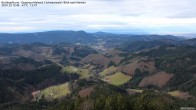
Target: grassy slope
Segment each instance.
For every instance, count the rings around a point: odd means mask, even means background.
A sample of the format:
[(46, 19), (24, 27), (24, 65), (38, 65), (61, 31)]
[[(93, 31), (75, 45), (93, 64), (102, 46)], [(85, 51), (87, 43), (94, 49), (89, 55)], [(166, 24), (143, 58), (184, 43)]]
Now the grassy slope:
[(69, 83), (65, 83), (63, 84), (62, 84), (54, 86), (49, 87), (43, 90), (41, 90), (40, 97), (44, 95), (44, 98), (48, 100), (52, 99), (56, 99), (61, 98), (65, 96), (70, 93), (71, 93), (71, 92), (69, 88)]
[(72, 74), (72, 73), (76, 73), (80, 75), (80, 78), (84, 78), (88, 77), (89, 73), (89, 70), (85, 69), (78, 68), (71, 66), (67, 66), (63, 68), (62, 71), (65, 72)]
[(124, 74), (120, 72), (117, 73), (109, 76), (106, 76), (103, 80), (111, 84), (119, 86), (117, 85), (121, 85), (129, 81), (132, 77)]
[(191, 94), (190, 96), (188, 92), (182, 92), (178, 90), (175, 91), (169, 92), (168, 93), (168, 94), (174, 97), (176, 97), (182, 99), (187, 99), (192, 97)]
[(98, 73), (102, 76), (107, 76), (107, 75), (116, 71), (116, 68), (113, 66), (110, 67), (106, 69), (100, 73)]

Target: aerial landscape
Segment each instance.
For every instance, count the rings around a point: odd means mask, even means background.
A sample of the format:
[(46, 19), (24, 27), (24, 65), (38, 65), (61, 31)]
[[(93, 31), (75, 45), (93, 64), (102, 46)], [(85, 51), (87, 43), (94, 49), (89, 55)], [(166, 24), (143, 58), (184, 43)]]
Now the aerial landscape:
[(115, 0), (108, 1), (100, 0), (87, 0), (85, 1), (73, 1), (76, 3), (82, 2), (83, 4), (61, 4), (60, 0), (57, 4), (53, 3), (50, 7), (46, 6), (32, 4), (27, 7), (0, 7), (1, 16), (0, 19), (0, 110), (195, 110), (196, 108), (196, 18), (195, 14), (196, 10), (195, 6), (196, 2), (192, 0), (181, 1), (173, 0), (151, 0), (147, 1), (143, 0), (123, 0), (122, 2)]
[[(1, 43), (0, 48), (0, 96), (0, 106), (2, 109), (15, 110), (35, 110), (50, 109), (54, 110), (79, 109), (88, 110), (93, 109), (97, 110), (101, 109), (122, 110), (126, 109), (141, 110), (164, 110), (171, 109), (178, 110), (180, 106), (188, 107), (186, 106), (195, 107), (196, 105), (196, 49), (196, 38), (187, 39), (170, 35), (140, 35), (118, 34), (113, 34), (101, 32), (95, 33), (87, 33), (83, 31), (51, 31), (49, 32), (44, 32), (21, 34), (0, 34), (0, 39)], [(124, 40), (119, 41), (120, 38)], [(61, 41), (67, 41), (67, 43)]]

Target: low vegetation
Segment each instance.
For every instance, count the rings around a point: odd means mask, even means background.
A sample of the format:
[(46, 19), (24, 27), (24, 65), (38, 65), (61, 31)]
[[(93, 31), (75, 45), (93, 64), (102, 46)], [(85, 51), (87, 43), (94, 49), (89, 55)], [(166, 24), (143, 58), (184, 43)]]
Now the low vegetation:
[(117, 68), (113, 66), (110, 67), (99, 73), (101, 76), (106, 76), (114, 73), (115, 71), (116, 73)]
[(119, 72), (115, 73), (115, 74), (104, 77), (104, 79), (103, 80), (111, 84), (115, 85), (119, 86), (117, 85), (121, 85), (129, 81), (132, 77), (124, 74), (120, 72)]
[(63, 84), (57, 85), (46, 88), (40, 91), (40, 95), (38, 96), (41, 96), (37, 99), (43, 98), (47, 100), (50, 100), (57, 99), (67, 96), (70, 92), (71, 94), (70, 86), (69, 88), (69, 83), (65, 83)]
[[(109, 51), (103, 54), (98, 53), (91, 48), (87, 46), (79, 44), (77, 45), (69, 45), (61, 44), (55, 45), (51, 44), (46, 45), (40, 44), (27, 44), (22, 46), (19, 44), (11, 44), (8, 47), (4, 46), (0, 47), (0, 110), (178, 110), (182, 107), (196, 107), (196, 73), (196, 48), (194, 47), (178, 45), (158, 45), (160, 43), (150, 44), (145, 47), (145, 45), (138, 42), (136, 48), (128, 46), (123, 51), (116, 49), (122, 53), (126, 53), (121, 55), (117, 52), (110, 53)], [(145, 44), (149, 43), (147, 40)]]
[(80, 78), (87, 78), (88, 77), (90, 72), (89, 71), (88, 69), (83, 69), (72, 66), (67, 66), (63, 68), (62, 71), (68, 73), (72, 74), (76, 73), (76, 74), (80, 75)]
[(182, 99), (187, 100), (187, 99), (193, 97), (187, 92), (183, 92), (176, 90), (177, 91), (168, 92), (168, 94), (177, 98), (178, 98)]

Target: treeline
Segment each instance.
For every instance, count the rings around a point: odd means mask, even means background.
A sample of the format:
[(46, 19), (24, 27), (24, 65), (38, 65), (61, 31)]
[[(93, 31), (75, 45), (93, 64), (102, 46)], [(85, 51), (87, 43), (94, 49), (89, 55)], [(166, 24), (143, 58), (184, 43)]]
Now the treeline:
[[(38, 102), (34, 102), (27, 104), (10, 107), (9, 110), (179, 110), (181, 106), (190, 107), (196, 107), (195, 103), (196, 101), (194, 100), (190, 100), (186, 101), (177, 99), (170, 96), (166, 94), (160, 92), (156, 92), (151, 90), (147, 90), (142, 93), (139, 93), (135, 95), (128, 95), (125, 89), (107, 84), (102, 82), (99, 83), (101, 84), (97, 84), (93, 86), (94, 90), (93, 91), (89, 96), (82, 98), (77, 95), (71, 96), (73, 95), (70, 95), (61, 100), (57, 100), (50, 102), (48, 102), (43, 99)], [(83, 83), (83, 87), (89, 87), (89, 83), (84, 80), (78, 83)], [(85, 82), (88, 84), (84, 84)]]
[[(135, 54), (132, 56), (140, 56), (145, 57), (150, 59), (154, 59), (155, 63), (155, 65), (158, 71), (165, 71), (168, 73), (174, 74), (174, 75), (170, 80), (165, 87), (169, 89), (170, 90), (177, 90), (188, 91), (193, 95), (195, 96), (196, 90), (194, 84), (189, 82), (192, 80), (195, 79), (194, 76), (196, 72), (195, 66), (196, 64), (196, 48), (191, 46), (178, 46), (171, 45), (167, 46), (162, 46), (158, 48), (154, 49), (148, 51)], [(189, 83), (192, 85), (191, 87), (187, 85)], [(133, 78), (132, 83), (135, 79), (136, 81), (138, 80)], [(136, 70), (137, 74), (139, 73)]]
[(79, 78), (79, 75), (77, 74), (69, 74), (61, 72), (61, 67), (58, 66), (54, 64), (49, 65), (45, 66), (44, 66), (34, 70), (29, 71), (25, 71), (16, 69), (0, 70), (0, 105), (5, 103), (10, 102), (11, 103), (15, 101), (20, 102), (25, 101), (21, 98), (18, 97), (23, 97), (25, 94), (27, 98), (31, 96), (31, 91), (34, 90), (39, 90), (49, 86), (59, 84), (70, 81), (70, 80), (74, 80)]

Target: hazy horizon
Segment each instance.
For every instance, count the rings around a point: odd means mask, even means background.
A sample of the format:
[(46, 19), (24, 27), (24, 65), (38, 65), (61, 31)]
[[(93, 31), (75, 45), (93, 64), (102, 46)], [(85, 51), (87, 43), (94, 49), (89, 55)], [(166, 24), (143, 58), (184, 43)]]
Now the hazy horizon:
[(55, 32), (66, 31), (75, 31), (75, 32), (79, 31), (83, 31), (87, 33), (99, 33), (99, 32), (103, 33), (116, 34), (120, 34), (118, 35), (122, 34), (122, 35), (124, 34), (135, 35), (171, 35), (179, 37), (188, 38), (196, 38), (196, 33), (192, 33), (178, 34), (169, 34), (165, 33), (165, 34), (164, 33), (162, 34), (158, 33), (160, 34), (153, 33), (155, 34), (151, 33), (138, 33), (124, 32), (119, 32), (105, 31), (92, 31), (78, 30), (47, 30), (43, 31), (36, 31), (22, 32), (0, 32), (0, 34), (23, 34), (36, 33), (49, 32), (53, 32), (57, 31)]
[[(64, 5), (39, 5), (36, 7), (0, 7), (1, 18), (0, 19), (0, 33), (21, 33), (38, 32), (56, 30), (72, 30), (76, 31), (79, 30), (83, 30), (87, 32), (97, 32), (101, 31), (106, 32), (124, 34), (159, 34), (184, 35), (188, 35), (195, 34), (196, 24), (196, 11), (195, 4), (196, 6), (196, 1), (192, 0), (181, 1), (173, 0), (121, 0), (123, 1), (113, 0), (108, 1), (100, 0), (80, 0), (86, 2), (86, 4)], [(5, 0), (8, 1), (19, 1), (17, 0)], [(56, 1), (54, 0), (48, 0), (51, 1)]]

